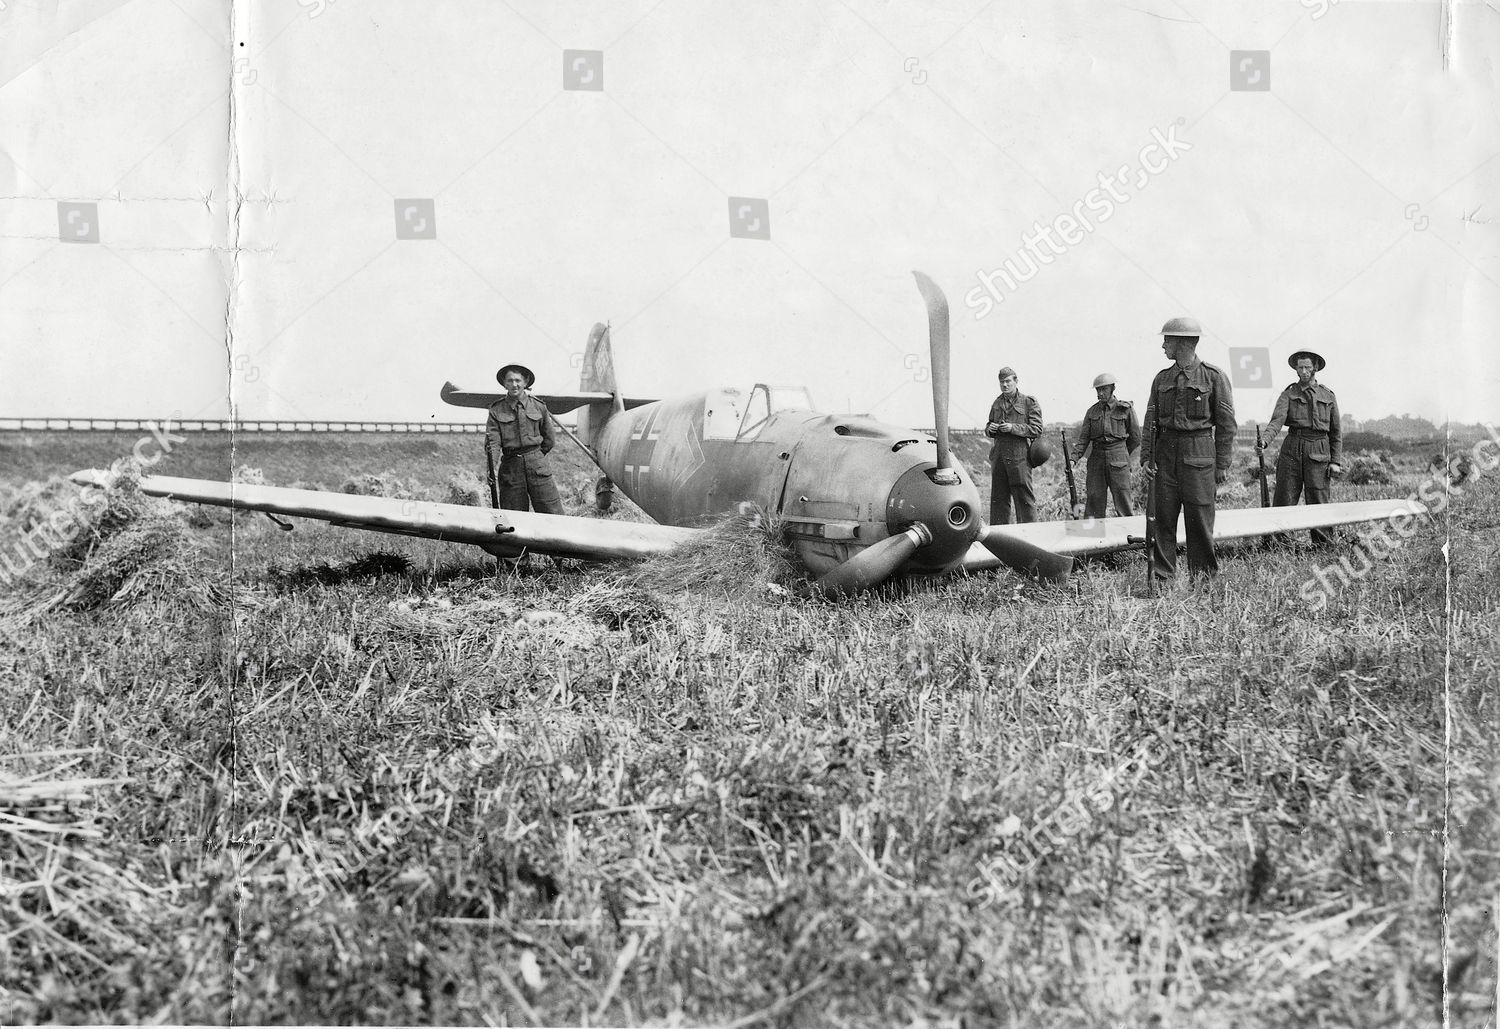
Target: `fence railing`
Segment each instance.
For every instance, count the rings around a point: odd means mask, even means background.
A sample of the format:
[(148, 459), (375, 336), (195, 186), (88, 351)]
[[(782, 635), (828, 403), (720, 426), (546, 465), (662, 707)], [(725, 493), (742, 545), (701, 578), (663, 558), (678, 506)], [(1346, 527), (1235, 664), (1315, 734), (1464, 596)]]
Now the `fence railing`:
[(395, 421), (262, 420), (197, 419), (57, 418), (0, 418), (0, 431), (149, 431), (154, 427), (175, 432), (329, 433), (421, 433), (425, 434), (482, 433), (485, 427), (483, 422), (464, 423)]
[[(484, 422), (450, 422), (371, 420), (363, 421), (303, 420), (164, 419), (113, 418), (0, 418), (0, 431), (132, 431), (149, 432), (153, 426), (166, 431), (183, 432), (310, 433), (401, 433), (424, 434), (476, 434), (484, 432)], [(1255, 441), (1255, 429), (1242, 426), (1236, 430), (1235, 439), (1238, 446), (1251, 447)], [(974, 438), (983, 436), (982, 428), (953, 428), (949, 436), (956, 438)], [(1441, 446), (1444, 441), (1441, 436), (1428, 439), (1402, 439), (1399, 443), (1410, 446), (1426, 445)], [(927, 428), (919, 431), (929, 434), (934, 430)]]
[[(1237, 444), (1243, 446), (1253, 446), (1255, 442), (1255, 429), (1247, 427), (1240, 427), (1236, 429), (1235, 438)], [(983, 429), (964, 429), (952, 428), (950, 432), (950, 438), (968, 438), (983, 437)], [(1055, 441), (1057, 437), (1057, 429), (1049, 429), (1044, 434), (1047, 438)], [(1074, 440), (1074, 427), (1068, 426), (1070, 442)], [(934, 431), (930, 428), (919, 430), (930, 435)]]

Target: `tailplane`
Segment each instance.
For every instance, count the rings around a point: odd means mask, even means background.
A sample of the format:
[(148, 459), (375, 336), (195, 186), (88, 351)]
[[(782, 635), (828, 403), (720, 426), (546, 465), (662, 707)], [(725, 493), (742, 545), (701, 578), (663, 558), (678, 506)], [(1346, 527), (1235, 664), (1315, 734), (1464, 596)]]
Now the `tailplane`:
[[(578, 415), (579, 434), (590, 444), (601, 427), (614, 413), (656, 402), (656, 398), (625, 397), (621, 395), (617, 385), (607, 325), (595, 324), (580, 362), (580, 391), (575, 393), (536, 392), (531, 394), (543, 402), (555, 416), (583, 408)], [(440, 389), (441, 400), (452, 406), (487, 409), (506, 395), (504, 391), (493, 389), (467, 390), (448, 382)]]

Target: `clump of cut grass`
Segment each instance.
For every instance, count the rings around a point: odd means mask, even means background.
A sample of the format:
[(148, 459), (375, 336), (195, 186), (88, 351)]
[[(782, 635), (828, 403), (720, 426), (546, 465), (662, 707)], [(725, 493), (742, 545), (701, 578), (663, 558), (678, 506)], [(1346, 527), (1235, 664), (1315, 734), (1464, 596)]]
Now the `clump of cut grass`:
[(132, 460), (113, 469), (115, 477), (105, 490), (107, 501), (102, 516), (90, 532), (82, 533), (54, 556), (56, 562), (69, 569), (64, 605), (79, 608), (92, 608), (116, 600), (136, 599), (149, 592), (171, 592), (189, 584), (195, 547), (183, 523), (168, 502), (146, 496), (140, 489), (141, 466)]
[(415, 479), (403, 479), (393, 473), (365, 473), (351, 476), (344, 481), (340, 488), (341, 492), (348, 494), (383, 497), (399, 499), (426, 499), (425, 491)]
[(601, 578), (590, 582), (570, 598), (568, 606), (570, 612), (590, 619), (612, 630), (621, 630), (643, 627), (662, 619), (666, 613), (660, 600), (646, 586), (629, 584), (616, 579)]
[(784, 534), (781, 521), (755, 514), (734, 516), (666, 554), (646, 561), (624, 572), (617, 580), (625, 589), (639, 589), (665, 598), (712, 593), (742, 598), (762, 596), (769, 592), (805, 590), (807, 581)]
[(471, 506), (484, 506), (486, 502), (485, 495), (487, 487), (474, 472), (458, 471), (450, 475), (446, 487), (445, 503)]
[(147, 594), (174, 591), (188, 585), (192, 578), (191, 541), (181, 522), (171, 516), (151, 516), (96, 541), (81, 565), (71, 575), (64, 604), (71, 607), (90, 608), (113, 602), (136, 600)]
[[(20, 607), (36, 614), (56, 606), (84, 609), (146, 597), (187, 592), (195, 600), (217, 601), (223, 597), (202, 582), (196, 566), (198, 551), (182, 519), (168, 502), (146, 496), (139, 488), (141, 465), (129, 459), (115, 464), (102, 494), (74, 494), (66, 532), (53, 535), (45, 560), (28, 567), (25, 586), (17, 591)], [(64, 510), (60, 502), (53, 511)]]
[(1388, 485), (1396, 482), (1395, 470), (1388, 455), (1371, 452), (1364, 452), (1355, 455), (1349, 463), (1347, 474), (1348, 481), (1355, 485)]

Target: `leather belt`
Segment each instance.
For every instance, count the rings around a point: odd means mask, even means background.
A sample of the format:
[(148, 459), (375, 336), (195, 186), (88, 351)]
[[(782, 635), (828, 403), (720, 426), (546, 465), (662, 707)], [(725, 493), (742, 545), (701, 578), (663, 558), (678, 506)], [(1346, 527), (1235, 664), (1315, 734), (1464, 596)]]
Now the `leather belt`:
[(532, 445), (530, 446), (512, 449), (508, 448), (502, 448), (502, 457), (508, 457), (519, 456), (539, 449), (540, 445)]
[(1293, 426), (1290, 429), (1291, 434), (1304, 437), (1317, 438), (1326, 438), (1329, 434), (1329, 430), (1318, 430)]
[(1210, 435), (1215, 430), (1211, 427), (1201, 429), (1183, 430), (1165, 427), (1161, 427), (1159, 431), (1163, 436), (1188, 437), (1196, 437)]

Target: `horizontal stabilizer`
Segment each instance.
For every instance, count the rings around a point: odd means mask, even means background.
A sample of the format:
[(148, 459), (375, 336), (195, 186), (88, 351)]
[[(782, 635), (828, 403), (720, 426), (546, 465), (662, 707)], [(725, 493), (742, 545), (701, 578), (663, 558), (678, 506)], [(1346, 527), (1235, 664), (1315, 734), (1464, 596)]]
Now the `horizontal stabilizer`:
[[(1403, 498), (1313, 505), (1218, 510), (1215, 517), (1214, 540), (1221, 541), (1267, 535), (1274, 533), (1381, 521), (1397, 517), (1420, 517), (1427, 510), (1421, 503)], [(1145, 537), (1146, 525), (1144, 516), (996, 525), (987, 527), (984, 537), (1021, 540), (1058, 555), (1076, 557), (1122, 550)], [(1002, 563), (982, 542), (972, 545), (961, 566), (970, 571), (1000, 567)]]
[[(517, 554), (523, 551), (587, 559), (641, 559), (659, 555), (700, 534), (703, 530), (639, 523), (495, 509), (462, 505), (163, 476), (142, 476), (140, 490), (150, 496), (243, 510), (261, 511), (280, 516), (313, 518), (344, 527), (478, 545), (493, 553)], [(73, 473), (71, 480), (82, 485), (104, 486), (108, 474), (95, 469)]]
[[(542, 401), (554, 415), (561, 415), (582, 406), (595, 403), (610, 403), (613, 398), (611, 393), (590, 391), (564, 394), (531, 394), (537, 399)], [(462, 390), (450, 382), (443, 385), (440, 395), (443, 401), (453, 406), (487, 409), (507, 395), (504, 391), (478, 391)], [(655, 402), (655, 398), (623, 398), (623, 405), (626, 410)]]

